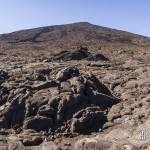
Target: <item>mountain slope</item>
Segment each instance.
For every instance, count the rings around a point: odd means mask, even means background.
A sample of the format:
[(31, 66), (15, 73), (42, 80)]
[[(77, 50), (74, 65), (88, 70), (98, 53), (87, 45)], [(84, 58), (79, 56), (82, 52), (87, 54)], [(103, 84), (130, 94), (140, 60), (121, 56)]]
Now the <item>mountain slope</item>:
[(54, 26), (44, 27), (26, 30), (19, 31), (8, 34), (5, 34), (0, 36), (0, 40), (10, 42), (16, 43), (21, 42), (43, 42), (52, 41), (50, 40), (57, 42), (55, 41), (60, 41), (63, 39), (64, 42), (68, 42), (67, 39), (70, 42), (75, 42), (83, 40), (85, 41), (96, 40), (110, 42), (116, 42), (134, 44), (148, 46), (146, 45), (150, 45), (146, 43), (149, 42), (150, 42), (150, 38), (138, 35), (123, 31), (112, 29), (95, 25), (85, 22), (80, 22), (82, 23), (77, 23), (64, 25), (60, 25)]
[[(41, 60), (45, 59), (49, 57), (54, 53), (57, 53), (64, 50), (71, 50), (81, 46), (89, 47), (87, 48), (91, 51), (99, 51), (104, 54), (110, 59), (118, 59), (122, 60), (136, 56), (147, 53), (150, 46), (150, 38), (127, 32), (108, 28), (95, 25), (85, 22), (79, 22), (81, 23), (76, 23), (64, 25), (60, 25), (45, 27), (38, 28), (14, 32), (7, 34), (2, 34), (0, 37), (0, 43), (1, 51), (0, 49), (1, 54), (6, 56), (10, 54), (16, 58), (10, 58), (14, 61), (18, 61), (18, 59), (21, 61), (30, 61), (32, 62), (40, 59)], [(3, 60), (3, 57), (0, 59)]]

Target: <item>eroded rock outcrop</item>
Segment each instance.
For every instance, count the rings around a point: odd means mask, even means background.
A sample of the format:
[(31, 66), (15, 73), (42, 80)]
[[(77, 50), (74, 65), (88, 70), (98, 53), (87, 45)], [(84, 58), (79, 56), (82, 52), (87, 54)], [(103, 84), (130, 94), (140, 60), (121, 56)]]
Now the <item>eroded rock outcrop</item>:
[(96, 61), (108, 61), (109, 59), (102, 54), (100, 53), (93, 54), (90, 52), (89, 51), (86, 47), (80, 47), (79, 49), (72, 51), (71, 50), (67, 51), (63, 51), (57, 54), (56, 54), (49, 59), (48, 62), (53, 61), (68, 61), (77, 60), (81, 60)]
[[(76, 132), (81, 133), (88, 133), (93, 131), (97, 131), (103, 128), (103, 126), (107, 120), (107, 114), (109, 109), (115, 104), (119, 102), (119, 99), (113, 96), (108, 88), (102, 83), (93, 75), (85, 72), (81, 72), (77, 67), (67, 67), (59, 71), (53, 80), (43, 81), (37, 80), (35, 83), (29, 84), (29, 82), (17, 87), (16, 86), (16, 90), (10, 89), (11, 97), (6, 89), (5, 92), (9, 96), (4, 100), (5, 94), (3, 94), (2, 101), (6, 101), (1, 107), (1, 124), (3, 128), (9, 128), (13, 127), (16, 131), (19, 128), (23, 130), (32, 129), (36, 131), (55, 132), (65, 132), (72, 133)], [(48, 75), (49, 73), (49, 69), (47, 74), (47, 70), (45, 71), (41, 71)], [(16, 96), (14, 91), (16, 91), (17, 95)]]

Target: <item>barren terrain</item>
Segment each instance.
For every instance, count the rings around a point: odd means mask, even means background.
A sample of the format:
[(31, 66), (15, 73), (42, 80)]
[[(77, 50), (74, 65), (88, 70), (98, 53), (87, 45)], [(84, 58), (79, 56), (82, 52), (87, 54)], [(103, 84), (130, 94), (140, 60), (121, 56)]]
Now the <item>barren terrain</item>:
[(0, 35), (0, 130), (0, 150), (58, 150), (60, 149), (67, 150), (150, 150), (150, 80), (150, 38), (118, 30), (102, 27), (85, 22), (71, 24), (46, 27), (20, 31), (7, 34)]

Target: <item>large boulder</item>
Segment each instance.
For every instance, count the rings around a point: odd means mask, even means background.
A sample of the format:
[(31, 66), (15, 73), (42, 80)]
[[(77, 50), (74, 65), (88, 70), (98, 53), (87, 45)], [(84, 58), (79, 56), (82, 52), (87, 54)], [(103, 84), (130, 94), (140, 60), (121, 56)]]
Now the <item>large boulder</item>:
[(4, 82), (5, 80), (9, 78), (9, 77), (8, 73), (2, 70), (0, 70), (0, 84)]
[(63, 69), (60, 71), (58, 73), (56, 77), (56, 81), (57, 80), (61, 82), (65, 81), (75, 76), (78, 76), (79, 74), (79, 70), (75, 67), (70, 67)]
[(79, 111), (74, 115), (73, 116), (71, 127), (72, 132), (79, 132), (86, 133), (94, 131), (98, 131), (101, 127), (102, 129), (103, 124), (107, 121), (106, 118), (105, 114), (103, 113), (99, 107), (87, 107), (87, 108), (80, 111)]
[(34, 118), (30, 118), (25, 121), (24, 124), (24, 128), (27, 129), (33, 129), (38, 131), (42, 130), (46, 130), (46, 131), (50, 128), (52, 127), (53, 123), (52, 119), (50, 118), (45, 117), (41, 116), (35, 116)]

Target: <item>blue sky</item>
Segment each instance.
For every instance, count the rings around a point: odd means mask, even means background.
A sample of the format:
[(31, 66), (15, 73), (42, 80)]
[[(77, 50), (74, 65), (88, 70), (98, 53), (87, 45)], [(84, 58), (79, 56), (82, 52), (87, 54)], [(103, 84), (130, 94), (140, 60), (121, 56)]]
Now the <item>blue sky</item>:
[(53, 25), (58, 24), (64, 24), (76, 22), (88, 22), (99, 25), (114, 28), (123, 30), (144, 35), (150, 36), (150, 0), (1, 0), (0, 5), (0, 33), (6, 33), (18, 30), (32, 28), (36, 27)]

